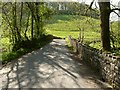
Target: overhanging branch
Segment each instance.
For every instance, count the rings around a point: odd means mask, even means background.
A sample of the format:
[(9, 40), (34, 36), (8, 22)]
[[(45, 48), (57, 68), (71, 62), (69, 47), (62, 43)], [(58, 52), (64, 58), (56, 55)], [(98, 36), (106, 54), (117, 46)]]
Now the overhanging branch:
[(120, 8), (114, 8), (113, 10), (112, 8), (110, 12), (112, 12), (116, 10), (120, 11)]
[(120, 14), (116, 13), (118, 12), (113, 11), (119, 18), (120, 16)]
[(117, 10), (120, 12), (120, 8), (113, 8), (115, 9), (111, 9), (110, 12), (110, 13), (115, 12), (113, 13), (117, 14), (118, 17), (120, 17), (120, 13), (119, 15), (117, 12), (114, 11)]
[(93, 4), (95, 0), (93, 0), (90, 5), (89, 9), (91, 9)]
[(92, 6), (95, 0), (92, 0), (92, 1), (89, 7), (86, 11), (85, 13), (85, 15), (90, 8), (91, 11), (92, 9), (93, 11)]

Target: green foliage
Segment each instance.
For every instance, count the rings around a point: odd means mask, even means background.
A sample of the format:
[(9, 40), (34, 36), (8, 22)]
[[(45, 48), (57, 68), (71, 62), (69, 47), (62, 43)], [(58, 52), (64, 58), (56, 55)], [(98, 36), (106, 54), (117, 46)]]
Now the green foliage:
[(1, 40), (0, 41), (2, 43), (3, 47), (4, 48), (8, 49), (8, 47), (13, 48), (9, 50), (14, 50), (14, 51), (18, 50), (18, 49), (23, 47), (22, 44), (24, 45), (24, 43), (28, 46), (32, 45), (28, 43), (34, 42), (33, 38), (34, 39), (38, 39), (41, 38), (44, 33), (45, 30), (43, 29), (45, 20), (49, 18), (52, 13), (52, 11), (44, 5), (44, 2), (32, 2), (34, 3), (29, 2), (23, 3), (25, 2), (5, 2), (3, 3), (2, 4), (2, 13), (1, 11), (2, 17), (2, 21), (3, 21), (1, 26), (3, 31)]
[[(79, 28), (84, 28), (85, 42), (89, 42), (94, 40), (97, 39), (95, 38), (100, 39), (100, 31), (99, 22), (100, 24), (99, 20), (83, 16), (75, 15), (54, 15), (52, 18), (45, 27), (47, 32), (50, 34), (54, 34), (52, 35), (60, 37), (62, 38), (66, 38), (69, 34), (70, 35), (75, 38), (78, 38), (79, 36), (80, 31)], [(90, 23), (91, 21), (93, 23)], [(89, 20), (90, 22), (88, 22)]]
[[(2, 31), (0, 31), (0, 34), (2, 34), (0, 42), (2, 44), (3, 56), (3, 63), (5, 63), (22, 55), (28, 52), (37, 48), (39, 48), (46, 44), (50, 39), (51, 41), (52, 36), (49, 38), (45, 36), (46, 33), (51, 34), (58, 37), (65, 38), (69, 35), (70, 35), (74, 38), (78, 39), (79, 38), (79, 34), (81, 34), (80, 30), (84, 28), (84, 43), (95, 48), (101, 49), (100, 40), (100, 20), (96, 19), (98, 18), (98, 10), (94, 9), (91, 11), (90, 9), (86, 14), (85, 12), (88, 7), (89, 6), (81, 4), (75, 3), (63, 3), (63, 5), (66, 5), (66, 10), (58, 10), (58, 5), (59, 3), (53, 5), (54, 7), (50, 9), (45, 2), (18, 2), (20, 3), (16, 2), (13, 3), (9, 2), (5, 2), (1, 4), (2, 10), (0, 14), (1, 16), (2, 14), (2, 26), (1, 24)], [(117, 33), (116, 31), (118, 28), (118, 24), (114, 23), (112, 25), (111, 33), (112, 32), (111, 36), (113, 37), (115, 43), (115, 47), (120, 47), (119, 44), (120, 46), (119, 38), (120, 40), (119, 34), (119, 30)], [(53, 15), (54, 14), (54, 10), (56, 10), (57, 14), (57, 15)], [(57, 8), (53, 9), (55, 6)], [(70, 48), (72, 48), (71, 45)], [(116, 52), (116, 50), (113, 51)]]
[(72, 51), (74, 50), (73, 46), (71, 45), (67, 37), (65, 40), (67, 44), (68, 49)]
[[(32, 46), (28, 46), (31, 48), (25, 47), (20, 48), (16, 51), (8, 52), (3, 52), (2, 55), (2, 64), (6, 64), (6, 63), (10, 62), (10, 61), (20, 57), (21, 56), (27, 53), (40, 48), (52, 41), (53, 37), (54, 36), (48, 35), (43, 35), (41, 38), (37, 39), (36, 39), (33, 41), (31, 42), (33, 43)], [(30, 44), (29, 42), (28, 44)], [(41, 41), (41, 42), (40, 43), (40, 41)], [(33, 46), (33, 44), (34, 44), (34, 45)]]
[[(44, 45), (49, 42), (49, 38), (45, 35), (45, 29), (43, 28), (45, 23), (46, 18), (48, 20), (52, 14), (53, 13), (51, 9), (47, 8), (48, 7), (44, 5), (44, 2), (3, 2), (1, 6), (2, 8), (2, 12), (0, 12), (0, 15), (2, 15), (2, 23), (1, 27), (3, 31), (1, 32), (0, 33), (1, 35), (2, 33), (2, 37), (0, 41), (0, 42), (2, 45), (1, 49), (3, 54), (2, 56), (2, 60), (4, 64), (5, 63), (22, 55), (36, 48), (42, 47)], [(47, 42), (44, 42), (45, 41)]]
[[(45, 26), (47, 33), (51, 34), (55, 36), (61, 37), (62, 38), (66, 38), (70, 35), (74, 38), (78, 39), (80, 33), (80, 29), (84, 29), (84, 39), (83, 41), (85, 42), (82, 42), (94, 48), (101, 49), (101, 45), (100, 32), (101, 28), (100, 30), (100, 20), (98, 19), (96, 19), (84, 16), (74, 15), (54, 15), (51, 20), (47, 21), (47, 25)], [(119, 42), (119, 38), (118, 33), (119, 35), (118, 31), (119, 33), (118, 28), (118, 23), (116, 22), (112, 24), (113, 29), (111, 30), (115, 33), (113, 33), (116, 38), (117, 38), (115, 42), (115, 45), (116, 43), (119, 48), (120, 46), (119, 46), (120, 44), (116, 42)]]
[(110, 36), (111, 40), (112, 48), (120, 48), (120, 39), (119, 35), (120, 37), (120, 32), (119, 27), (120, 21), (116, 22), (111, 22), (110, 25)]

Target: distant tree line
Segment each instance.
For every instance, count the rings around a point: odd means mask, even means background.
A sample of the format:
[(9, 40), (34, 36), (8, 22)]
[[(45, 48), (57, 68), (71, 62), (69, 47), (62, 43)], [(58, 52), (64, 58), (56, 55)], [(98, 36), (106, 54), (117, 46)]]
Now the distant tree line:
[(63, 14), (72, 15), (76, 15), (89, 16), (95, 18), (99, 18), (99, 10), (95, 9), (91, 9), (87, 11), (87, 10), (89, 7), (90, 6), (84, 3), (74, 2), (49, 2), (48, 4), (47, 2), (47, 6), (50, 8), (53, 8), (56, 13), (54, 14)]

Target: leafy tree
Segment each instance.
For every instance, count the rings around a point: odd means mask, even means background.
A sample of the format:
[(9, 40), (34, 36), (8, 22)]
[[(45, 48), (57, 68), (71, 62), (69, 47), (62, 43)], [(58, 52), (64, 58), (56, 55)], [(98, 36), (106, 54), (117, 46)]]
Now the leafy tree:
[(109, 21), (110, 13), (116, 11), (114, 10), (119, 10), (120, 12), (120, 9), (118, 8), (111, 9), (110, 6), (110, 0), (99, 0), (98, 4), (99, 2), (100, 12), (101, 18), (100, 16), (101, 20), (101, 26), (100, 24), (101, 28), (101, 38), (103, 50), (111, 51), (109, 50), (111, 50), (110, 39), (110, 29), (109, 25), (110, 27)]
[(35, 40), (36, 40), (42, 37), (44, 33), (44, 28), (43, 30), (45, 20), (50, 17), (50, 16), (52, 12), (50, 9), (45, 6), (44, 2), (3, 2), (2, 5), (2, 16), (3, 22), (2, 26), (4, 30), (2, 31), (6, 32), (3, 34), (6, 34), (10, 37), (8, 37), (13, 47), (13, 49), (11, 50), (15, 51), (21, 48), (25, 48), (32, 47), (33, 43), (34, 45)]
[(97, 9), (94, 9), (87, 11), (87, 13), (84, 12), (88, 9), (89, 5), (85, 4), (86, 3), (72, 2), (49, 2), (47, 6), (50, 8), (53, 8), (55, 11), (55, 15), (56, 13), (59, 14), (76, 15), (89, 16), (91, 17), (92, 15), (93, 18), (97, 18), (98, 20), (99, 16), (99, 13)]

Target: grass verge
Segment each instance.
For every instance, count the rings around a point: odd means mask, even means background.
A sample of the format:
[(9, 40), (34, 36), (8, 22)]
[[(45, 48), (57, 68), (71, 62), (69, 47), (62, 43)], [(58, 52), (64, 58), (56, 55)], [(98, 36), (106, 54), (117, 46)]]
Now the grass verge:
[[(12, 52), (14, 51), (10, 52), (3, 52), (1, 56), (2, 56), (2, 65), (6, 64), (11, 61), (17, 58), (18, 58), (23, 55), (27, 53), (40, 48), (44, 46), (52, 41), (53, 37), (52, 35), (49, 35), (45, 36), (36, 42), (38, 44), (36, 45), (31, 48), (20, 48), (19, 50)], [(38, 41), (39, 41), (39, 42), (38, 43)]]

